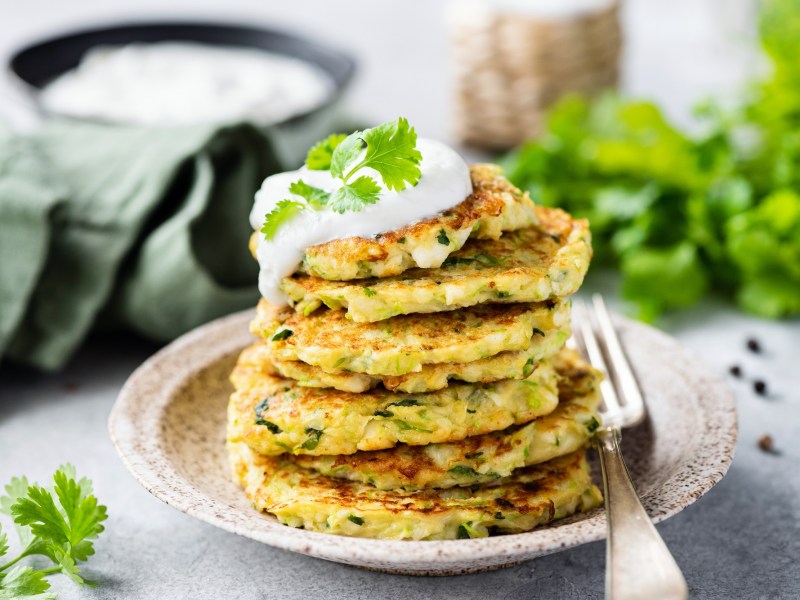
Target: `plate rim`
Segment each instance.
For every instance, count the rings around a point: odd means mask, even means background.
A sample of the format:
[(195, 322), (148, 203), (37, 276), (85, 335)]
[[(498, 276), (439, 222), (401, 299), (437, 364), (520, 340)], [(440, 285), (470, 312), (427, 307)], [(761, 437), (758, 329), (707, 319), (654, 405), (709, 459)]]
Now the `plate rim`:
[[(266, 518), (264, 528), (250, 529), (209, 509), (208, 501), (217, 508), (240, 511), (206, 495), (172, 467), (159, 442), (159, 436), (137, 430), (132, 413), (142, 408), (141, 393), (151, 379), (160, 380), (155, 398), (150, 394), (143, 414), (162, 416), (174, 392), (191, 376), (226, 356), (240, 351), (250, 338), (247, 324), (254, 312), (249, 309), (210, 322), (187, 333), (152, 355), (131, 374), (120, 391), (108, 419), (109, 433), (117, 454), (136, 480), (156, 498), (201, 521), (230, 532), (279, 548), (332, 561), (393, 572), (413, 574), (456, 574), (501, 567), (605, 538), (605, 513), (600, 508), (530, 532), (467, 540), (427, 541), (408, 541), (352, 538), (292, 528)], [(652, 492), (642, 499), (655, 524), (690, 506), (719, 482), (726, 473), (732, 461), (738, 434), (738, 421), (735, 399), (729, 387), (683, 349), (675, 339), (660, 330), (615, 314), (614, 318), (623, 327), (636, 329), (662, 347), (670, 347), (697, 379), (714, 388), (715, 401), (723, 398), (709, 422), (708, 407), (701, 404), (705, 419), (697, 446), (704, 451), (713, 450), (714, 461), (709, 460), (710, 452), (697, 452), (678, 470), (672, 473), (657, 491), (669, 486), (686, 487), (684, 495), (667, 503), (659, 503)], [(181, 371), (164, 376), (158, 371), (163, 365), (188, 354)], [(234, 334), (220, 345), (209, 347), (202, 342), (230, 329)], [(687, 488), (685, 474), (703, 473), (703, 478), (695, 474)], [(409, 555), (416, 566), (425, 561), (427, 568), (410, 565)]]

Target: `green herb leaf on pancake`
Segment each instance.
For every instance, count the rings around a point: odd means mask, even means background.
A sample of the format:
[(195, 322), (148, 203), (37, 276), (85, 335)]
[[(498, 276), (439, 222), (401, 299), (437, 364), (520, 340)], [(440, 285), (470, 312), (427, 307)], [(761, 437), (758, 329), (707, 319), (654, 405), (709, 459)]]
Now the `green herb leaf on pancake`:
[(330, 170), (331, 174), (342, 181), (343, 185), (332, 193), (310, 185), (301, 179), (289, 185), (289, 192), (304, 199), (306, 203), (289, 199), (280, 200), (266, 217), (261, 230), (267, 240), (272, 239), (283, 224), (305, 209), (320, 210), (327, 207), (340, 214), (350, 211), (356, 212), (379, 201), (382, 188), (374, 178), (367, 175), (356, 176), (359, 171), (368, 168), (378, 173), (387, 189), (400, 191), (417, 184), (421, 175), (419, 165), (422, 159), (421, 153), (416, 149), (417, 133), (404, 117), (373, 128), (355, 132), (347, 136), (343, 134), (334, 134), (314, 145), (306, 157), (306, 167), (311, 170)]
[(347, 183), (335, 191), (331, 197), (329, 205), (332, 210), (341, 214), (348, 211), (360, 211), (364, 206), (377, 203), (381, 189), (375, 180), (370, 177), (365, 176), (361, 176), (351, 183)]
[(416, 149), (417, 137), (415, 129), (409, 125), (407, 119), (401, 117), (394, 122), (388, 122), (364, 132), (363, 138), (367, 145), (366, 154), (360, 163), (353, 167), (348, 175), (362, 168), (372, 168), (380, 174), (386, 187), (390, 190), (400, 191), (405, 189), (408, 184), (412, 186), (417, 184), (421, 175), (419, 165), (422, 159), (421, 153)]
[(346, 180), (346, 170), (348, 165), (357, 159), (364, 149), (366, 145), (364, 138), (365, 131), (356, 131), (343, 140), (334, 151), (331, 159), (330, 172), (334, 177)]
[[(400, 117), (395, 121), (391, 121), (370, 129), (354, 132), (337, 147), (333, 154), (331, 165), (331, 174), (347, 183), (356, 172), (364, 168), (370, 168), (379, 173), (385, 186), (390, 190), (401, 191), (409, 184), (413, 186), (417, 184), (421, 175), (419, 165), (422, 159), (421, 153), (416, 149), (417, 137), (415, 129), (410, 126), (407, 119)], [(353, 164), (361, 155), (366, 147), (366, 152), (359, 162)]]
[(311, 170), (330, 170), (333, 153), (337, 146), (348, 137), (347, 134), (332, 134), (325, 139), (318, 142), (310, 149), (307, 155), (305, 163), (306, 167)]
[(298, 195), (304, 198), (310, 207), (317, 209), (321, 208), (327, 204), (330, 198), (330, 193), (310, 185), (302, 180), (298, 180), (290, 185), (289, 189), (290, 193)]
[(285, 199), (278, 202), (274, 208), (266, 215), (264, 223), (261, 230), (267, 240), (272, 239), (283, 224), (302, 211), (306, 209), (306, 206), (300, 202)]

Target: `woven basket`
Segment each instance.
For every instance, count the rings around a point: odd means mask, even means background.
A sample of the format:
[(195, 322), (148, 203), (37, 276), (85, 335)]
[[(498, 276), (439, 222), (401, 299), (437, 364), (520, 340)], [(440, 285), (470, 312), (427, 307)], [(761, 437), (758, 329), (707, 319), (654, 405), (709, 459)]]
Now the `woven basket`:
[(449, 18), (455, 67), (455, 96), (454, 121), (456, 137), (463, 143), (488, 150), (505, 150), (540, 133), (547, 108), (562, 95), (572, 92), (591, 95), (616, 86), (619, 80), (619, 60), (622, 44), (618, 2), (612, 1), (597, 10), (560, 18), (545, 18), (522, 13), (493, 9), (487, 4), (451, 5)]

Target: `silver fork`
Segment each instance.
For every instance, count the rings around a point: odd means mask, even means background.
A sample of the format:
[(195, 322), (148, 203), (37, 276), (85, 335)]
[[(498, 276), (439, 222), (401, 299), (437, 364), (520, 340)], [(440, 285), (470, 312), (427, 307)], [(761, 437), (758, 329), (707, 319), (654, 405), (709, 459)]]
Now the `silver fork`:
[(601, 409), (602, 424), (597, 433), (596, 444), (600, 456), (608, 531), (606, 547), (606, 598), (613, 600), (656, 599), (661, 600), (682, 600), (688, 597), (687, 583), (674, 559), (646, 513), (636, 492), (620, 450), (621, 429), (639, 424), (645, 417), (645, 405), (641, 392), (601, 296), (595, 293), (592, 298), (592, 312), (580, 298), (572, 301), (576, 312), (575, 340), (593, 366), (607, 375), (600, 385), (603, 402)]

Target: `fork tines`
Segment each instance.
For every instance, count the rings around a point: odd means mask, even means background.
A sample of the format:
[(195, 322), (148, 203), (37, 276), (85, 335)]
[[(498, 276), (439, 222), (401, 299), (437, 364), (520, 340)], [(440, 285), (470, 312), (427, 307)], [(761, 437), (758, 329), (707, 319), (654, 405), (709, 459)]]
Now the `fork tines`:
[(578, 298), (573, 299), (574, 336), (578, 345), (593, 366), (607, 375), (600, 385), (603, 402), (601, 410), (604, 427), (626, 427), (634, 425), (643, 420), (645, 413), (645, 406), (639, 386), (610, 317), (602, 296), (595, 293), (592, 297), (592, 309), (582, 300)]

